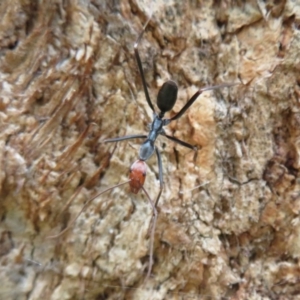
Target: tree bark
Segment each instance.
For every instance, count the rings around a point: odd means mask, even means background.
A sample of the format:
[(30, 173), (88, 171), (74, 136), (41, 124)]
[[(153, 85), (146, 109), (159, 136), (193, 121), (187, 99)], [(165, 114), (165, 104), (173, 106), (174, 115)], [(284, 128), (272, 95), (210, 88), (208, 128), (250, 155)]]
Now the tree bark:
[[(295, 1), (143, 1), (131, 0), (109, 1), (64, 1), (2, 0), (0, 7), (0, 71), (1, 79), (0, 118), (1, 188), (0, 259), (0, 299), (262, 299), (293, 299), (300, 294), (299, 288), (300, 224), (299, 220), (300, 200), (299, 172), (300, 156), (299, 72), (300, 68), (300, 5)], [(134, 43), (151, 14), (151, 19), (138, 46), (150, 96), (156, 109), (156, 96), (164, 81), (172, 79), (179, 85), (178, 99), (172, 111), (166, 114), (167, 119), (177, 112), (199, 88), (227, 83), (238, 85), (203, 92), (183, 116), (165, 127), (168, 134), (198, 147), (198, 151), (194, 152), (161, 136), (156, 143), (162, 154), (164, 189), (159, 203), (154, 242), (154, 262), (150, 278), (145, 281), (151, 243), (148, 232), (152, 211), (145, 193), (131, 194), (127, 185), (117, 187), (96, 197), (73, 224), (74, 219), (87, 201), (102, 191), (127, 180), (130, 166), (137, 159), (141, 139), (105, 144), (104, 139), (133, 134), (147, 134), (147, 127), (154, 114), (147, 104), (133, 49)], [(154, 154), (149, 161), (145, 188), (153, 202), (159, 191), (157, 160)], [(58, 237), (53, 237), (69, 226), (69, 230)]]

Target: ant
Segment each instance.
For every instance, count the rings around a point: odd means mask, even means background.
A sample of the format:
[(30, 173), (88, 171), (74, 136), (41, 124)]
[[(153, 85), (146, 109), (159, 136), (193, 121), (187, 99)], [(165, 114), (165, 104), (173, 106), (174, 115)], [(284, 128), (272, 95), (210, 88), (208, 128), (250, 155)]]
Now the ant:
[[(153, 118), (148, 135), (142, 134), (130, 135), (107, 139), (102, 142), (106, 143), (110, 143), (133, 139), (141, 138), (145, 139), (140, 148), (138, 160), (133, 163), (130, 168), (129, 180), (125, 182), (110, 187), (101, 192), (87, 201), (81, 210), (65, 229), (58, 234), (49, 238), (55, 238), (64, 234), (77, 219), (80, 215), (93, 200), (103, 194), (115, 188), (129, 183), (131, 193), (137, 194), (142, 189), (147, 197), (152, 209), (152, 217), (149, 228), (151, 228), (149, 256), (149, 261), (146, 279), (147, 280), (151, 273), (153, 262), (153, 246), (155, 229), (157, 218), (157, 210), (156, 208), (163, 190), (163, 170), (161, 158), (161, 154), (155, 144), (157, 137), (161, 135), (181, 145), (194, 151), (198, 150), (197, 146), (194, 146), (175, 137), (166, 134), (163, 128), (171, 122), (180, 118), (195, 101), (202, 92), (219, 88), (232, 86), (236, 84), (225, 84), (213, 86), (209, 86), (198, 90), (181, 109), (176, 115), (168, 119), (164, 118), (165, 113), (170, 111), (176, 103), (178, 88), (176, 83), (171, 80), (166, 81), (159, 90), (157, 97), (157, 106), (159, 109), (159, 113), (156, 113), (149, 95), (144, 73), (138, 49), (139, 44), (151, 17), (149, 17), (137, 39), (134, 45), (134, 52), (142, 82), (146, 100), (153, 113)], [(158, 163), (159, 178), (160, 190), (154, 203), (143, 186), (145, 181), (147, 168), (146, 161), (152, 156), (155, 151)]]

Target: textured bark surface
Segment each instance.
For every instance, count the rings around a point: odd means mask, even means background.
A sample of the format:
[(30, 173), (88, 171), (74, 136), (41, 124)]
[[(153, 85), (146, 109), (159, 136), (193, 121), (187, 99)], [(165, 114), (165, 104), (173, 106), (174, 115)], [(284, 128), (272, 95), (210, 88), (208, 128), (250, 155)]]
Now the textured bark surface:
[[(299, 212), (300, 208), (300, 103), (300, 8), (299, 1), (152, 1), (64, 1), (2, 0), (0, 6), (0, 67), (1, 85), (0, 108), (0, 177), (1, 185), (0, 216), (0, 299), (262, 299), (293, 299), (300, 296), (299, 280), (300, 232)], [(162, 154), (165, 188), (158, 206), (159, 211), (154, 244), (154, 264), (151, 276), (145, 283), (150, 242), (147, 233), (151, 215), (151, 208), (144, 194), (131, 195), (126, 185), (97, 197), (66, 234), (56, 239), (48, 238), (64, 229), (93, 195), (115, 184), (127, 180), (129, 167), (138, 158), (139, 140), (108, 144), (101, 143), (105, 138), (146, 132), (153, 113), (146, 102), (132, 47), (152, 11), (153, 15), (139, 47), (151, 99), (155, 104), (158, 88), (168, 79), (174, 79), (179, 85), (178, 101), (169, 116), (177, 112), (200, 87), (224, 83), (240, 83), (234, 87), (205, 92), (179, 120), (170, 124), (166, 130), (169, 134), (199, 147), (197, 154), (162, 137), (156, 142)], [(157, 161), (154, 155), (149, 161), (145, 188), (154, 200), (159, 190)]]

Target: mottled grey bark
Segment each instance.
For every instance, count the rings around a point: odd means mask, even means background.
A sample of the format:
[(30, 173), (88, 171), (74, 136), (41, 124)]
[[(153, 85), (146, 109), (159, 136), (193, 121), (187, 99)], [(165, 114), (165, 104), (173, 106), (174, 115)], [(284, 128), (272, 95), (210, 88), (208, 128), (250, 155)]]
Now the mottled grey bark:
[[(300, 5), (295, 1), (190, 1), (60, 1), (1, 0), (0, 9), (0, 66), (1, 86), (0, 109), (0, 174), (1, 186), (0, 215), (0, 299), (262, 299), (291, 299), (298, 295), (300, 242), (299, 133)], [(177, 112), (200, 87), (225, 83), (240, 83), (233, 87), (203, 93), (183, 117), (168, 126), (167, 133), (199, 147), (197, 154), (162, 137), (156, 142), (162, 154), (165, 188), (158, 206), (159, 211), (154, 244), (154, 264), (151, 276), (145, 283), (150, 242), (147, 234), (151, 215), (151, 208), (144, 194), (131, 195), (127, 186), (119, 187), (96, 198), (64, 235), (55, 239), (48, 239), (65, 228), (93, 195), (117, 183), (127, 180), (129, 167), (138, 158), (139, 140), (121, 142), (117, 145), (101, 143), (104, 139), (129, 134), (144, 134), (153, 112), (147, 105), (133, 52), (133, 44), (152, 11), (152, 17), (139, 47), (150, 95), (155, 105), (158, 88), (168, 79), (174, 79), (179, 85), (178, 101), (169, 116)], [(154, 200), (159, 190), (157, 161), (154, 155), (150, 160), (145, 188)]]

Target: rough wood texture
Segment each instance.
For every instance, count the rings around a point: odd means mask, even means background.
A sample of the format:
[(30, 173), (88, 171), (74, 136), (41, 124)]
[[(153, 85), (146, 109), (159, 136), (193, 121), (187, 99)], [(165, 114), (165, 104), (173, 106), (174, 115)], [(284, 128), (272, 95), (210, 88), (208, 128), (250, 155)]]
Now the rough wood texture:
[[(1, 86), (0, 109), (0, 170), (1, 190), (0, 213), (0, 299), (263, 299), (293, 299), (300, 296), (299, 282), (300, 230), (299, 214), (300, 206), (299, 170), (300, 166), (300, 76), (300, 1), (159, 1), (120, 0), (64, 1), (2, 0), (0, 6), (0, 66)], [(183, 117), (168, 126), (168, 133), (199, 147), (197, 155), (161, 137), (157, 144), (162, 152), (165, 188), (160, 202), (154, 247), (154, 265), (151, 278), (143, 284), (148, 263), (149, 243), (147, 232), (152, 211), (143, 193), (131, 195), (126, 187), (120, 187), (97, 198), (81, 216), (67, 233), (56, 239), (47, 238), (66, 227), (90, 197), (110, 186), (127, 179), (129, 166), (137, 159), (139, 141), (121, 142), (117, 145), (101, 143), (105, 138), (145, 132), (153, 114), (146, 103), (139, 74), (133, 54), (133, 44), (152, 10), (153, 16), (139, 47), (152, 100), (155, 104), (157, 91), (166, 79), (173, 79), (180, 85), (179, 98), (171, 114), (175, 114), (200, 86), (237, 82), (239, 86), (203, 93)], [(157, 164), (154, 156), (150, 161), (145, 187), (154, 199), (158, 191)]]

